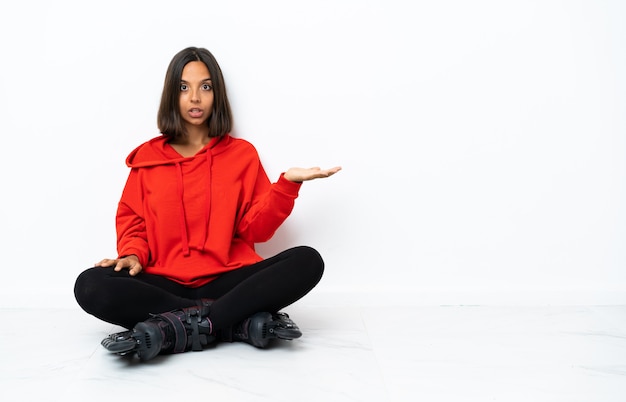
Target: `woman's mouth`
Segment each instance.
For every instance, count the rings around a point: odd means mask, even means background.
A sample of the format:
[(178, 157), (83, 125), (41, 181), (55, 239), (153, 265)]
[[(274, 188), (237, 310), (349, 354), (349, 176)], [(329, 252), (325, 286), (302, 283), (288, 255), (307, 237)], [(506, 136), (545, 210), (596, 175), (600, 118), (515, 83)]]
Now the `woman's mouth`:
[(198, 108), (193, 108), (188, 111), (189, 116), (192, 118), (199, 118), (203, 116), (203, 110)]

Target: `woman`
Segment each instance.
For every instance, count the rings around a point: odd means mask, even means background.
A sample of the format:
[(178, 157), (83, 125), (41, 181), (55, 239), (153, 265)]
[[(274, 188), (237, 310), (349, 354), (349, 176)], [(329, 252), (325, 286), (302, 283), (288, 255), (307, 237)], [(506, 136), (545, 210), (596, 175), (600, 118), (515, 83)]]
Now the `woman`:
[(297, 325), (285, 314), (278, 311), (307, 294), (321, 279), (324, 267), (322, 258), (313, 248), (302, 246), (289, 249), (265, 260), (255, 252), (254, 244), (268, 240), (290, 214), (302, 182), (331, 176), (341, 169), (289, 168), (273, 184), (269, 181), (253, 145), (242, 139), (231, 137), (232, 115), (221, 70), (213, 55), (207, 49), (188, 47), (174, 56), (167, 70), (157, 121), (161, 135), (141, 145), (129, 154), (126, 162), (131, 169), (119, 203), (116, 218), (118, 258), (104, 259), (80, 274), (75, 283), (75, 295), (78, 303), (86, 312), (100, 319), (130, 329), (105, 338), (102, 343), (109, 351), (120, 354), (136, 354), (144, 362), (160, 354), (199, 350), (214, 340), (243, 341), (264, 348), (272, 338), (293, 339), (301, 335)]

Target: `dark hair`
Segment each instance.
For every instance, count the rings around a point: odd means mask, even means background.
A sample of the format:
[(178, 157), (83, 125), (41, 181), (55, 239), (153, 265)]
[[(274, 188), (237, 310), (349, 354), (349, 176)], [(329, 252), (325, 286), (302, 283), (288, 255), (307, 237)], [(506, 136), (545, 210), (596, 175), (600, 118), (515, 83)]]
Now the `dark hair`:
[(206, 48), (187, 47), (175, 55), (171, 61), (167, 70), (157, 118), (158, 127), (161, 133), (170, 139), (176, 139), (186, 135), (183, 120), (180, 114), (180, 87), (183, 68), (191, 61), (201, 61), (206, 65), (209, 71), (214, 92), (213, 109), (207, 123), (209, 130), (209, 137), (217, 137), (222, 136), (230, 132), (232, 128), (232, 114), (226, 91), (226, 87), (221, 70), (215, 58)]

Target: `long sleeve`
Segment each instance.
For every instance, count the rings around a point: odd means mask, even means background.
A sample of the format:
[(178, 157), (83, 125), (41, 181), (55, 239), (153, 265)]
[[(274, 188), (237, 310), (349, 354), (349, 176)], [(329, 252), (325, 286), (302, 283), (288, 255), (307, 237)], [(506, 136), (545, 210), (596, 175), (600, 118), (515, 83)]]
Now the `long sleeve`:
[(139, 174), (137, 169), (132, 169), (128, 178), (119, 203), (116, 218), (117, 240), (118, 255), (121, 257), (133, 254), (137, 255), (141, 264), (146, 266), (150, 257), (145, 221), (143, 212), (141, 188), (139, 181)]
[(299, 190), (302, 184), (289, 181), (281, 174), (277, 182), (270, 184), (269, 180), (261, 164), (259, 162), (258, 171), (256, 178), (251, 205), (246, 209), (237, 227), (237, 235), (246, 241), (253, 243), (263, 242), (269, 240), (280, 226), (292, 212)]

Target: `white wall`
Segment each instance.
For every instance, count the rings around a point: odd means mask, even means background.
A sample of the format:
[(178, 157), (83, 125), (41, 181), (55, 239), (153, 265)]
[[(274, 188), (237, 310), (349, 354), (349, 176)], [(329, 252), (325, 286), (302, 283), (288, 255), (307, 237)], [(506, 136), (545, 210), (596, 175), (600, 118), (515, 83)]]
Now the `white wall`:
[(271, 242), (258, 248), (265, 256), (296, 244), (309, 244), (323, 252), (327, 265), (326, 277), (309, 297), (320, 302), (332, 292), (340, 292), (334, 300), (357, 300), (361, 291), (386, 291), (391, 299), (415, 303), (626, 303), (626, 187), (626, 52), (626, 7), (621, 1), (402, 1), (398, 0), (234, 1), (7, 1), (0, 5), (0, 114), (2, 125), (2, 194), (0, 218), (4, 278), (0, 281), (0, 307), (46, 304), (74, 307), (73, 282), (78, 272), (102, 258), (115, 255), (114, 212), (127, 172), (123, 158), (138, 144), (156, 135), (156, 112), (165, 71), (172, 56), (187, 45), (210, 48), (224, 69), (236, 120), (236, 135), (254, 142), (272, 179), (289, 166), (344, 166), (344, 170), (330, 180), (305, 183), (293, 214)]

